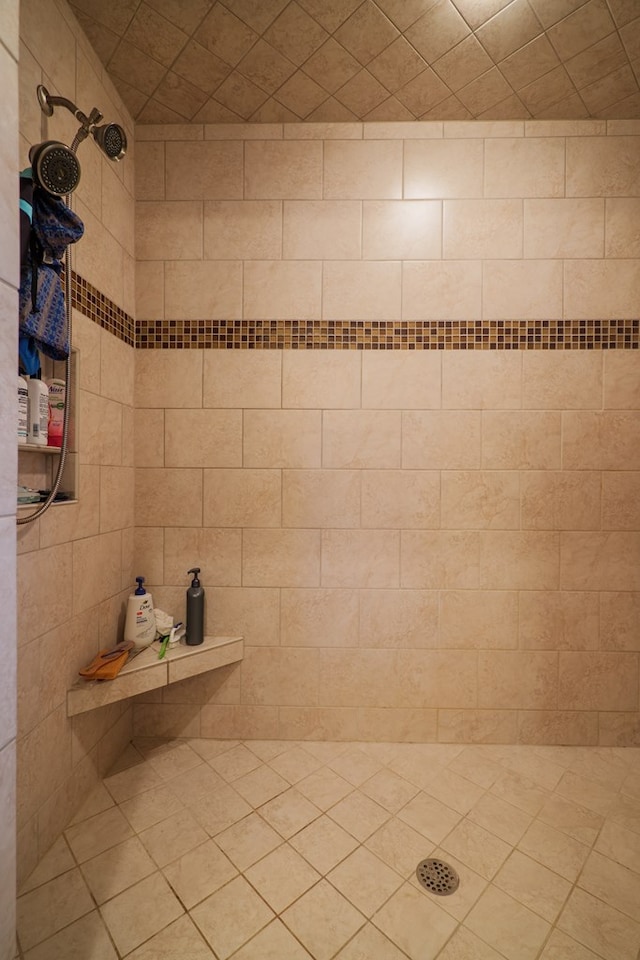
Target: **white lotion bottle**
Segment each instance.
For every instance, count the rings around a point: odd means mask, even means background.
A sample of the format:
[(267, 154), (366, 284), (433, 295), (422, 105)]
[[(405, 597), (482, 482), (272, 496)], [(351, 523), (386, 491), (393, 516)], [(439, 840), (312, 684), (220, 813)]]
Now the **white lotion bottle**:
[(28, 423), (29, 417), (28, 388), (27, 381), (22, 377), (18, 375), (18, 408), (17, 439), (19, 444), (26, 444), (28, 437)]
[(28, 442), (32, 444), (46, 446), (48, 441), (49, 397), (48, 387), (42, 380), (30, 378), (28, 382), (29, 412), (29, 419)]
[(156, 633), (156, 624), (152, 596), (143, 587), (145, 577), (135, 577), (138, 585), (135, 591), (128, 599), (124, 631), (124, 641), (133, 641), (135, 650), (142, 650), (149, 646), (155, 639)]

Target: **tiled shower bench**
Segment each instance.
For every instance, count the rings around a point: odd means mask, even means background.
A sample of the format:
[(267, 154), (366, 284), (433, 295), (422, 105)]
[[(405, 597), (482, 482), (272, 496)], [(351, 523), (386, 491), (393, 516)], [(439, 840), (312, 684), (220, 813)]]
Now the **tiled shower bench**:
[(243, 637), (206, 637), (201, 645), (189, 646), (181, 643), (168, 647), (162, 660), (157, 659), (161, 644), (156, 642), (126, 663), (114, 680), (79, 680), (67, 691), (67, 716), (71, 717), (181, 680), (242, 660), (244, 643)]

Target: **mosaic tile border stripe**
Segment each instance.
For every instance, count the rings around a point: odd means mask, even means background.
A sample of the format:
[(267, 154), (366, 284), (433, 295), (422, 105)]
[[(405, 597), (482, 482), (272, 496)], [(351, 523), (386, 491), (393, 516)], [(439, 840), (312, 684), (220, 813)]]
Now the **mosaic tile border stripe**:
[(143, 349), (334, 349), (395, 350), (399, 349), (430, 350), (524, 350), (638, 349), (640, 345), (640, 320), (600, 320), (476, 321), (396, 321), (206, 320), (138, 321), (136, 325), (136, 347)]
[(131, 346), (135, 345), (135, 320), (76, 272), (72, 270), (71, 283), (71, 297), (72, 307), (83, 314), (103, 328)]

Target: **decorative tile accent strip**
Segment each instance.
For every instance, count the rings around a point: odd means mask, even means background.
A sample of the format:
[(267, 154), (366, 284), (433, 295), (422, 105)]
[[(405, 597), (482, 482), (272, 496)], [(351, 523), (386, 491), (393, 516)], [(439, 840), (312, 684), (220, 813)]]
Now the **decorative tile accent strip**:
[(129, 345), (133, 347), (135, 339), (135, 320), (103, 294), (78, 274), (72, 270), (71, 295), (72, 307), (80, 312)]
[(640, 320), (603, 320), (472, 321), (321, 321), (289, 320), (206, 320), (138, 321), (136, 327), (136, 347), (144, 349), (203, 349), (334, 349), (395, 350), (399, 349), (426, 350), (497, 350), (638, 349), (640, 345)]

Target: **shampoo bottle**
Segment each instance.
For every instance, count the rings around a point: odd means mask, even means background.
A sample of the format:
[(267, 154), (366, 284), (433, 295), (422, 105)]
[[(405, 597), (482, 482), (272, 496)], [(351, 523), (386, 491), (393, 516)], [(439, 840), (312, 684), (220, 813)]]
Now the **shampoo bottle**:
[(49, 395), (47, 385), (40, 379), (30, 378), (28, 382), (29, 416), (28, 443), (46, 446), (48, 441)]
[(152, 596), (144, 588), (144, 577), (135, 577), (138, 585), (133, 594), (129, 596), (128, 600), (124, 632), (124, 640), (133, 642), (136, 650), (141, 650), (147, 647), (155, 640), (156, 632), (156, 624)]
[(205, 592), (198, 577), (201, 568), (192, 568), (187, 572), (195, 574), (186, 595), (186, 644), (191, 645), (197, 645), (202, 644), (204, 636), (204, 608)]
[(27, 381), (18, 375), (18, 409), (17, 434), (18, 444), (26, 444), (28, 435), (28, 390)]

